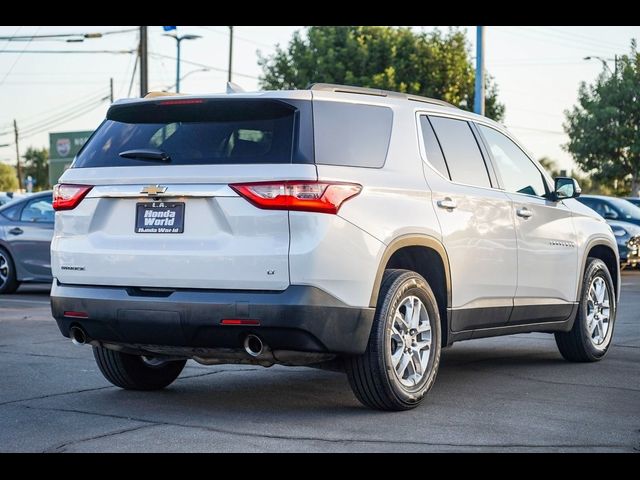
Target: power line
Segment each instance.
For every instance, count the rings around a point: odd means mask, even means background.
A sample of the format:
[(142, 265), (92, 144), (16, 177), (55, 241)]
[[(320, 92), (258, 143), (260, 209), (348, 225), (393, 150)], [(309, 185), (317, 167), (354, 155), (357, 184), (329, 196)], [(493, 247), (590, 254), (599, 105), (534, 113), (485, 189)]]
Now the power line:
[(139, 59), (140, 59), (140, 55), (136, 55), (131, 80), (129, 85), (129, 89), (126, 97), (130, 97), (136, 74), (136, 71)]
[[(234, 39), (238, 39), (243, 41), (267, 48), (274, 48), (274, 45), (270, 45), (265, 43), (260, 42), (238, 35), (234, 31)], [(230, 32), (228, 30), (224, 32), (223, 31), (217, 30), (212, 27), (205, 26), (201, 26), (200, 28), (228, 37)]]
[(92, 98), (74, 106), (57, 113), (44, 118), (41, 120), (26, 126), (22, 126), (22, 131), (28, 131), (39, 128), (44, 125), (54, 124), (65, 119), (65, 117), (73, 114), (80, 109), (93, 105), (97, 102), (101, 102), (110, 95), (102, 93), (99, 98)]
[(626, 49), (628, 46), (606, 40), (596, 38), (574, 32), (570, 32), (565, 30), (561, 30), (550, 27), (544, 27), (539, 28), (540, 29), (553, 35), (559, 36), (574, 40), (581, 43), (587, 42), (597, 47), (608, 46), (611, 48), (620, 49)]
[(553, 130), (541, 129), (529, 127), (525, 127), (512, 125), (507, 125), (507, 128), (521, 130), (530, 131), (548, 134), (562, 135), (566, 135), (566, 133), (564, 132)]
[(24, 35), (0, 36), (0, 40), (15, 41), (24, 41), (43, 40), (43, 41), (67, 38), (73, 37), (88, 38), (86, 39), (100, 38), (104, 36), (116, 34), (129, 33), (138, 30), (135, 28), (130, 29), (116, 30), (104, 32), (82, 33), (69, 33), (53, 34), (37, 35), (37, 33), (32, 35)]
[[(6, 79), (11, 73), (21, 58), (25, 51), (28, 47), (30, 43), (28, 41), (24, 48), (20, 51), (18, 56), (13, 63), (0, 82), (0, 85), (2, 85)], [(36, 33), (41, 29), (40, 25), (36, 31)], [(3, 52), (7, 52), (6, 48)]]
[(0, 51), (0, 53), (17, 53), (24, 54), (22, 53), (33, 54), (95, 54), (99, 53), (112, 54), (131, 54), (136, 52), (136, 50), (130, 50), (25, 50), (6, 50)]
[[(227, 69), (220, 68), (205, 64), (187, 60), (181, 59), (182, 63), (190, 64), (195, 66), (204, 67), (214, 71), (217, 71), (227, 73)], [(149, 52), (149, 55), (155, 57), (160, 57), (169, 59), (176, 60), (176, 57), (171, 56), (162, 54)], [(234, 75), (249, 78), (258, 80), (259, 77), (247, 74), (239, 73), (234, 71)]]
[[(0, 49), (0, 53), (6, 49), (9, 45), (10, 42), (8, 40), (7, 42), (2, 49), (1, 51)], [(15, 30), (13, 35), (17, 34), (22, 28), (22, 26), (18, 26), (16, 30)]]
[(109, 94), (102, 93), (99, 97), (86, 100), (62, 111), (48, 116), (40, 120), (26, 125), (21, 128), (26, 131), (33, 129), (38, 128), (43, 125), (59, 121), (69, 115), (73, 114), (78, 110), (94, 104), (99, 101), (103, 101)]
[(520, 27), (515, 31), (503, 27), (494, 29), (496, 32), (500, 32), (523, 39), (522, 37), (541, 42), (549, 43), (555, 45), (560, 45), (561, 47), (574, 49), (577, 50), (586, 51), (601, 50), (597, 53), (610, 53), (610, 51), (602, 47), (595, 47), (587, 46), (582, 43), (578, 45), (574, 43), (567, 43), (571, 41), (566, 39), (562, 40), (548, 36), (537, 31), (531, 30), (525, 27)]
[(90, 105), (81, 111), (79, 111), (75, 114), (67, 117), (61, 120), (45, 126), (40, 127), (39, 129), (27, 132), (21, 133), (21, 138), (28, 138), (38, 134), (50, 130), (51, 126), (63, 124), (80, 117), (94, 110), (99, 106), (103, 104), (108, 98), (108, 96), (93, 105)]
[[(52, 108), (47, 109), (47, 114), (52, 114), (57, 111), (75, 108), (80, 105), (97, 99), (105, 94), (105, 89), (99, 89), (101, 90), (91, 92), (91, 93), (76, 97), (71, 101), (60, 104)], [(42, 113), (38, 113), (18, 120), (21, 125), (26, 121), (28, 125), (29, 120), (38, 117), (38, 122), (41, 121), (43, 115)]]

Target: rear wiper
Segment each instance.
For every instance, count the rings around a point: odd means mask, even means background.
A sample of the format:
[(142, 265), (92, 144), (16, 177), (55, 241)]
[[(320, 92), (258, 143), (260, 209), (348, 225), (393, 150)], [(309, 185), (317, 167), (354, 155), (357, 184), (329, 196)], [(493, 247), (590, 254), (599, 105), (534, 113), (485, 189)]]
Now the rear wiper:
[(121, 152), (119, 154), (120, 157), (137, 159), (144, 160), (158, 161), (167, 162), (171, 161), (169, 154), (160, 150), (152, 149), (134, 149)]

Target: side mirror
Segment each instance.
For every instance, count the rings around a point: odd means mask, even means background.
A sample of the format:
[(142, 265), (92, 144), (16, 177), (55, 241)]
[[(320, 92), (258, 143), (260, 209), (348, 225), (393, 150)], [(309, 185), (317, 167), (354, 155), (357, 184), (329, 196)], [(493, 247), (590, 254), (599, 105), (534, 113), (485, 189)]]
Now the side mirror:
[(556, 177), (554, 183), (554, 194), (556, 201), (566, 199), (579, 197), (581, 193), (581, 189), (578, 183), (575, 179), (568, 177)]
[(614, 212), (612, 211), (608, 211), (604, 213), (604, 218), (607, 219), (614, 220), (618, 219), (618, 215)]

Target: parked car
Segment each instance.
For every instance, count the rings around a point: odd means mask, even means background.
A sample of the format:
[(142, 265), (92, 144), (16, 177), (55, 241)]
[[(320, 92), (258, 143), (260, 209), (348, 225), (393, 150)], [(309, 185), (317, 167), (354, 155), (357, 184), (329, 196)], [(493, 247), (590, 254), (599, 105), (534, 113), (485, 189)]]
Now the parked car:
[(111, 383), (125, 389), (154, 390), (173, 383), (189, 358), (204, 364), (237, 363), (344, 367), (356, 397), (369, 408), (403, 410), (418, 406), (435, 381), (442, 347), (460, 340), (525, 332), (553, 332), (561, 354), (570, 362), (602, 360), (611, 345), (620, 286), (619, 262), (615, 238), (609, 226), (593, 211), (575, 200), (581, 189), (570, 177), (551, 180), (508, 131), (493, 121), (433, 99), (378, 90), (322, 84), (306, 90), (163, 97), (118, 101), (110, 107), (105, 121), (79, 153), (54, 190), (55, 230), (52, 245), (52, 312), (63, 335), (78, 344), (91, 343), (98, 368)]
[(8, 203), (13, 200), (11, 197), (6, 194), (2, 193), (0, 193), (0, 207)]
[(613, 197), (597, 195), (582, 195), (579, 201), (596, 211), (599, 215), (608, 220), (616, 220), (634, 224), (640, 226), (640, 208), (625, 199)]
[(0, 207), (0, 294), (14, 292), (22, 282), (48, 282), (52, 281), (50, 255), (50, 245), (53, 233), (54, 221), (54, 213), (52, 205), (52, 191), (47, 191), (20, 198)]
[(604, 218), (611, 227), (616, 238), (621, 264), (624, 267), (628, 266), (635, 267), (640, 261), (640, 253), (637, 246), (640, 242), (640, 208), (623, 199), (613, 197), (590, 195), (583, 195), (578, 200), (585, 205), (591, 208)]
[(626, 200), (638, 207), (640, 207), (640, 197), (627, 197)]

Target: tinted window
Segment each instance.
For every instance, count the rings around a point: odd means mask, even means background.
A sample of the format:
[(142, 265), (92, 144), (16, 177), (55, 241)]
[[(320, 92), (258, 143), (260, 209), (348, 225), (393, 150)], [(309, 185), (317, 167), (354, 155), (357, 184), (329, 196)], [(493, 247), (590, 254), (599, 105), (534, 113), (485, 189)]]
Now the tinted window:
[(451, 178), (455, 182), (485, 187), (491, 187), (486, 167), (472, 130), (466, 121), (432, 116), (430, 120), (444, 154)]
[(52, 199), (51, 195), (46, 197), (41, 197), (28, 201), (21, 214), (20, 220), (24, 222), (41, 222), (50, 223), (54, 222), (54, 211), (52, 207)]
[(503, 134), (491, 128), (481, 125), (477, 125), (485, 138), (506, 191), (537, 196), (544, 196), (546, 192), (545, 186), (541, 172), (516, 144)]
[(314, 101), (313, 107), (315, 150), (316, 163), (320, 164), (378, 168), (384, 165), (391, 133), (393, 115), (392, 110), (386, 107), (363, 105), (324, 101)]
[(18, 203), (17, 205), (9, 206), (1, 211), (2, 215), (11, 220), (18, 220), (23, 203)]
[[(106, 120), (82, 149), (73, 168), (115, 166), (164, 165), (292, 163), (295, 116), (296, 109), (291, 106), (277, 101), (219, 100), (201, 101), (192, 99), (185, 104), (170, 100), (112, 107)], [(166, 153), (171, 159), (167, 162), (142, 160), (135, 158), (122, 158), (119, 153), (140, 149)]]
[(450, 178), (449, 172), (441, 149), (429, 120), (425, 115), (420, 117), (421, 128), (427, 159), (431, 165), (437, 169), (441, 174), (447, 178)]

